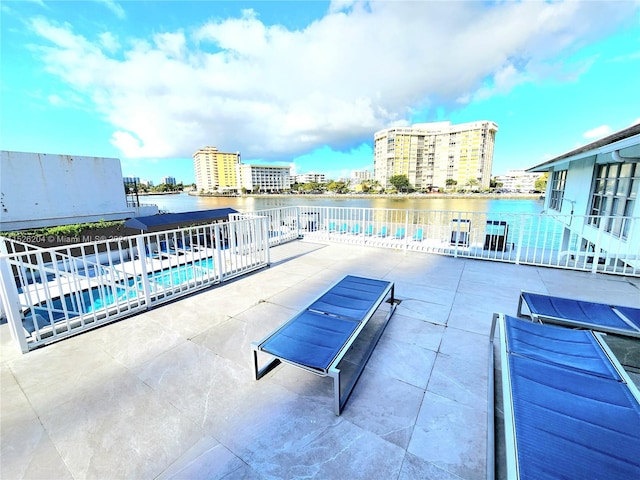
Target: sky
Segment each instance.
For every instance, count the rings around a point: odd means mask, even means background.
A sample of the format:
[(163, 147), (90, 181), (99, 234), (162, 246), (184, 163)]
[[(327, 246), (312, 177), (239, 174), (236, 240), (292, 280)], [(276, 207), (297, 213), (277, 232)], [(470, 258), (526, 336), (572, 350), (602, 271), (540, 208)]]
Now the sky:
[(201, 147), (214, 146), (225, 152), (240, 152), (243, 163), (290, 165), (295, 173), (324, 173), (331, 179), (349, 176), (352, 170), (373, 169), (373, 133), (384, 128), (436, 121), (466, 122), (488, 120), (498, 123), (492, 173), (495, 177), (511, 169), (525, 169), (640, 121), (640, 1), (363, 1), (125, 1), (105, 0), (89, 1), (3, 0), (0, 4), (0, 150), (121, 158), (123, 174), (157, 182), (166, 175), (188, 184), (194, 181), (192, 154)]

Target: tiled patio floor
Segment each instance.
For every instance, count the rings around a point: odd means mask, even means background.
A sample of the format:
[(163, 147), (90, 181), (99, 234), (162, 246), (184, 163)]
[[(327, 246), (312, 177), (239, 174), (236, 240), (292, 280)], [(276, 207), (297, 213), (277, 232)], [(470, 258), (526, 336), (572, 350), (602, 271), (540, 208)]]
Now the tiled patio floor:
[[(608, 276), (346, 245), (327, 245), (298, 241), (271, 249), (271, 267), (147, 312), (24, 355), (11, 344), (7, 325), (0, 326), (2, 352), (1, 391), (1, 478), (82, 479), (86, 478), (269, 479), (315, 478), (324, 479), (485, 479), (486, 455), (488, 336), (493, 311), (515, 315), (520, 289), (640, 306), (640, 279)], [(252, 378), (250, 346), (293, 315), (346, 273), (394, 280), (401, 301), (341, 417), (333, 414), (332, 381), (285, 365), (256, 383)]]

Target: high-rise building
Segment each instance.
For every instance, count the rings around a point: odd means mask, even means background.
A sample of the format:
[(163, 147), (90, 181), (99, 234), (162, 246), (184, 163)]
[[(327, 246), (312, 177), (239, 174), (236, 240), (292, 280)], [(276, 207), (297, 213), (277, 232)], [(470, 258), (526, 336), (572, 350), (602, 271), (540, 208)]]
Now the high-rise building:
[(161, 184), (174, 185), (178, 184), (177, 183), (175, 177), (170, 176), (166, 176), (161, 178)]
[(364, 181), (369, 180), (372, 178), (371, 171), (367, 169), (363, 170), (353, 170), (351, 173), (351, 183), (355, 185), (355, 184), (359, 184), (363, 182)]
[(495, 135), (498, 130), (497, 124), (491, 121), (479, 121), (453, 125), (449, 121), (419, 124), (405, 127), (393, 127), (376, 132), (374, 136), (374, 178), (382, 185), (388, 188), (390, 178), (395, 175), (405, 175), (413, 187), (417, 189), (445, 188), (454, 181), (457, 186), (472, 185), (482, 188), (489, 188), (490, 184)]
[(207, 146), (197, 151), (193, 154), (195, 178), (198, 191), (234, 191), (238, 189), (239, 182), (238, 171), (236, 167), (240, 164), (240, 153), (227, 153), (221, 152), (215, 147)]
[(241, 164), (239, 167), (241, 182), (241, 187), (247, 191), (260, 192), (278, 192), (290, 190), (291, 186), (290, 166), (284, 166), (257, 165), (245, 164)]
[(537, 172), (535, 173), (530, 173), (523, 170), (507, 170), (504, 175), (495, 177), (496, 181), (503, 184), (501, 188), (507, 191), (520, 192), (530, 192), (535, 190), (535, 182), (545, 174)]
[(315, 183), (326, 184), (326, 175), (319, 173), (306, 173), (302, 174), (295, 175), (295, 183), (301, 184), (308, 183)]

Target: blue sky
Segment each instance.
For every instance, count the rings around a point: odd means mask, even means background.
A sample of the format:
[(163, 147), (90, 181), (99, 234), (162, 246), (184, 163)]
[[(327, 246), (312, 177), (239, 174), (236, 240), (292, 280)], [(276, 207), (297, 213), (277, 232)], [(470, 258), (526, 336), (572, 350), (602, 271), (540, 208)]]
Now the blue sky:
[(191, 154), (203, 145), (217, 146), (221, 151), (241, 152), (243, 162), (291, 165), (296, 173), (321, 172), (332, 178), (349, 175), (351, 169), (373, 169), (373, 136), (375, 131), (396, 125), (449, 120), (454, 123), (489, 119), (498, 123), (492, 174), (528, 167), (640, 121), (640, 5), (639, 1), (585, 2), (515, 2), (341, 1), (337, 2), (94, 1), (3, 0), (1, 6), (0, 149), (121, 158), (123, 173), (158, 182), (166, 174), (188, 183), (194, 180)]

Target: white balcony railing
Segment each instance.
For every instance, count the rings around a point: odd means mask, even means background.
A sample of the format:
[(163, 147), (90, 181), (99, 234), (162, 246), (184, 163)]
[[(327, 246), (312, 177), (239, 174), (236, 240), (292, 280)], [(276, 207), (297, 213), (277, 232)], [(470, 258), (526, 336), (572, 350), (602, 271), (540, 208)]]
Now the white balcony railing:
[(640, 218), (518, 214), (303, 206), (276, 208), (253, 213), (234, 214), (228, 222), (46, 249), (3, 238), (0, 244), (0, 297), (12, 334), (24, 352), (149, 308), (268, 265), (270, 261), (269, 247), (300, 238), (323, 242), (336, 242), (431, 253), (460, 257), (640, 277)]
[[(301, 236), (306, 239), (356, 244), (425, 252), (453, 256), (623, 275), (640, 276), (640, 217), (594, 217), (590, 216), (444, 211), (431, 211), (337, 207), (313, 207), (305, 206), (264, 210), (254, 214), (268, 217), (271, 246)], [(239, 219), (247, 214), (238, 214)]]
[(268, 241), (265, 217), (256, 217), (248, 219), (95, 242), (45, 249), (7, 239), (1, 241), (0, 266), (2, 277), (0, 291), (2, 302), (13, 336), (24, 352), (98, 326), (268, 265)]

